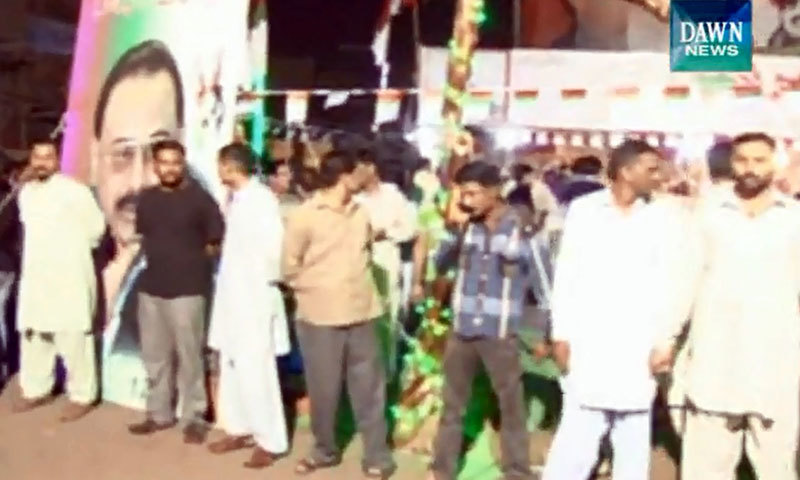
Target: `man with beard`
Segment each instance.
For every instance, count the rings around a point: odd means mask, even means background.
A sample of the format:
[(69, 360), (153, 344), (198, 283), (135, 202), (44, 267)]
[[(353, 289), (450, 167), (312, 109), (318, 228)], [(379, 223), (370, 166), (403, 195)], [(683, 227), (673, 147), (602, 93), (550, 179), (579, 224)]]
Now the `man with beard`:
[(797, 478), (795, 467), (798, 438), (798, 403), (800, 392), (800, 315), (797, 308), (800, 289), (800, 206), (773, 187), (775, 140), (763, 133), (747, 133), (734, 138), (731, 161), (734, 183), (728, 189), (720, 189), (700, 204), (692, 220), (691, 247), (683, 256), (687, 266), (670, 297), (678, 299), (670, 310), (672, 325), (650, 360), (655, 372), (667, 371), (674, 357), (675, 341), (690, 317), (689, 341), (692, 350), (687, 367), (686, 394), (688, 409), (684, 436), (681, 476), (684, 480), (711, 480), (732, 478), (744, 449), (758, 477), (763, 480), (788, 480)]
[(17, 411), (26, 411), (49, 402), (54, 384), (54, 368), (57, 355), (61, 357), (67, 369), (67, 390), (69, 402), (61, 417), (61, 421), (73, 421), (88, 413), (96, 399), (98, 390), (96, 376), (94, 338), (92, 324), (96, 302), (96, 280), (92, 254), (105, 229), (105, 220), (89, 189), (76, 181), (59, 173), (58, 148), (52, 139), (33, 142), (30, 160), (31, 180), (23, 186), (19, 196), (20, 218), (24, 228), (24, 243), (18, 303), (17, 327), (21, 335), (20, 385), (23, 399), (15, 406)]
[(534, 231), (532, 218), (523, 218), (519, 211), (508, 206), (501, 198), (502, 179), (498, 168), (483, 161), (474, 161), (459, 169), (454, 180), (460, 189), (459, 208), (470, 217), (463, 231), (453, 232), (449, 241), (444, 241), (438, 251), (436, 260), (437, 272), (455, 271), (456, 277), (452, 300), (453, 328), (444, 355), (443, 369), (445, 378), (442, 415), (435, 443), (430, 480), (451, 480), (457, 477), (457, 466), (462, 444), (463, 416), (471, 395), (473, 382), (482, 365), (486, 370), (497, 398), (501, 419), (502, 470), (505, 479), (528, 480), (533, 478), (529, 458), (529, 436), (526, 426), (527, 411), (524, 405), (519, 333), (522, 326), (526, 295), (531, 288), (546, 307), (548, 285), (531, 242)]
[(203, 443), (206, 434), (203, 420), (207, 407), (204, 372), (203, 351), (205, 336), (206, 296), (210, 291), (212, 268), (210, 256), (215, 254), (223, 234), (223, 221), (215, 200), (199, 185), (186, 175), (185, 149), (180, 142), (165, 139), (153, 145), (154, 168), (160, 184), (146, 189), (141, 193), (136, 212), (136, 230), (141, 236), (146, 265), (142, 275), (138, 303), (138, 317), (142, 355), (148, 378), (147, 417), (143, 422), (129, 427), (131, 434), (148, 435), (172, 426), (175, 422), (175, 411), (173, 407), (175, 366), (173, 358), (177, 358), (177, 379), (182, 408), (181, 418), (184, 423), (184, 439), (186, 443)]
[(642, 479), (649, 477), (651, 410), (656, 391), (656, 383), (649, 370), (648, 358), (659, 326), (659, 297), (664, 279), (660, 243), (664, 239), (660, 229), (663, 218), (647, 203), (660, 177), (658, 152), (644, 141), (628, 140), (612, 151), (607, 169), (610, 187), (575, 199), (568, 212), (555, 273), (551, 307), (553, 352), (562, 373), (563, 404), (561, 418), (543, 475), (543, 480), (585, 480), (596, 463), (601, 438), (608, 433), (614, 450), (613, 478)]
[[(92, 179), (100, 205), (108, 221), (115, 252), (102, 274), (108, 324), (105, 330), (103, 398), (125, 404), (139, 405), (146, 394), (145, 372), (138, 357), (140, 347), (136, 316), (137, 283), (144, 264), (135, 230), (136, 206), (142, 189), (156, 184), (151, 147), (155, 142), (169, 138), (181, 139), (184, 120), (184, 102), (182, 81), (174, 58), (165, 45), (159, 41), (149, 40), (134, 46), (122, 54), (108, 73), (99, 93), (94, 115), (92, 153)], [(132, 377), (121, 380), (118, 375), (124, 371)]]

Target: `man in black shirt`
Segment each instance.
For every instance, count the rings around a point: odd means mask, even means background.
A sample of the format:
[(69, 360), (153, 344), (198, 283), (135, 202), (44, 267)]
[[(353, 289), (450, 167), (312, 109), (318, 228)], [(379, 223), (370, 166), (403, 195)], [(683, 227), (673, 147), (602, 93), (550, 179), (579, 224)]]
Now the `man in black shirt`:
[(175, 425), (175, 414), (172, 401), (174, 396), (173, 358), (177, 357), (177, 380), (182, 406), (181, 419), (184, 423), (184, 439), (186, 443), (203, 443), (206, 429), (202, 418), (207, 408), (203, 361), (206, 297), (210, 290), (212, 271), (212, 256), (216, 253), (223, 234), (223, 220), (216, 202), (205, 190), (187, 176), (184, 147), (175, 140), (165, 140), (153, 144), (154, 167), (160, 184), (142, 191), (136, 212), (136, 231), (142, 238), (142, 246), (147, 265), (141, 276), (138, 304), (138, 318), (143, 359), (148, 378), (147, 417), (144, 422), (129, 426), (130, 432), (137, 435), (148, 435)]

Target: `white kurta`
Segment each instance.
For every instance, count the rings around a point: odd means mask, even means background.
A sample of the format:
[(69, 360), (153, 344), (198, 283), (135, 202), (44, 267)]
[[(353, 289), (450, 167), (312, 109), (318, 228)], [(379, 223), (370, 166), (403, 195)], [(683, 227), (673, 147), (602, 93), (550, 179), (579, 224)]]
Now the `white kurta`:
[(396, 317), (399, 300), (399, 278), (401, 258), (399, 244), (411, 240), (416, 233), (416, 214), (413, 206), (394, 184), (382, 183), (375, 192), (363, 193), (356, 197), (356, 201), (366, 209), (370, 219), (370, 225), (373, 230), (383, 230), (386, 234), (386, 239), (373, 243), (373, 260), (375, 264), (387, 272), (389, 292), (388, 298), (393, 318)]
[(390, 329), (386, 347), (388, 374), (394, 375), (395, 339), (396, 326), (401, 302), (401, 254), (399, 244), (411, 240), (416, 233), (416, 213), (413, 206), (394, 184), (381, 183), (376, 191), (362, 193), (356, 197), (356, 201), (365, 208), (369, 216), (371, 228), (376, 231), (383, 230), (387, 238), (372, 244), (372, 262), (382, 271), (383, 277), (378, 286), (385, 303), (385, 311), (389, 313)]
[(687, 235), (694, 240), (685, 255), (680, 288), (675, 292), (672, 312), (673, 328), (666, 337), (673, 338), (691, 315), (690, 338), (692, 350), (687, 379), (687, 397), (701, 410), (738, 415), (755, 413), (769, 419), (781, 419), (789, 412), (796, 418), (798, 393), (800, 389), (800, 311), (797, 306), (800, 289), (800, 205), (794, 200), (775, 192), (773, 202), (763, 213), (751, 218), (742, 209), (740, 200), (730, 186), (713, 191), (696, 209)]
[(662, 252), (658, 246), (665, 238), (662, 210), (638, 201), (626, 214), (614, 205), (609, 190), (602, 190), (577, 199), (571, 205), (566, 219), (560, 254), (556, 266), (552, 299), (553, 340), (567, 341), (571, 346), (568, 389), (573, 401), (584, 407), (622, 411), (649, 411), (655, 393), (655, 381), (649, 371), (649, 356), (663, 323), (659, 305), (665, 278)]
[(666, 238), (664, 216), (672, 210), (637, 201), (626, 213), (616, 205), (609, 190), (601, 190), (573, 201), (566, 218), (560, 252), (557, 262), (551, 303), (553, 340), (568, 342), (570, 346), (569, 375), (562, 380), (564, 403), (561, 419), (542, 478), (546, 480), (586, 479), (596, 461), (600, 439), (608, 432), (615, 453), (613, 469), (615, 478), (648, 478), (650, 457), (650, 411), (656, 385), (649, 369), (649, 356), (664, 322), (657, 301), (667, 276), (663, 260), (665, 249), (658, 247)]
[(28, 329), (46, 332), (91, 332), (96, 304), (96, 278), (92, 254), (92, 250), (98, 243), (105, 230), (104, 218), (89, 188), (82, 184), (62, 174), (56, 174), (44, 182), (33, 181), (23, 186), (19, 198), (20, 217), (24, 227), (24, 248), (18, 304), (18, 329), (22, 331)]
[(232, 435), (252, 435), (261, 448), (273, 453), (282, 453), (289, 448), (275, 357), (289, 353), (290, 347), (283, 298), (280, 291), (274, 284), (280, 277), (280, 258), (283, 228), (277, 201), (269, 189), (253, 179), (234, 194), (227, 213), (226, 231), (214, 297), (209, 335), (209, 346), (220, 352), (220, 412), (226, 431)]

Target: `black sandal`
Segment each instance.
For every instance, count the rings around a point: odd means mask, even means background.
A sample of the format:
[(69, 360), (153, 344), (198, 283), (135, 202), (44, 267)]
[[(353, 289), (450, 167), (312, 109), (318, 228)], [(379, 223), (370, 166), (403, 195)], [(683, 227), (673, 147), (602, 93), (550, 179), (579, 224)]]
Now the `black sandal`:
[(325, 461), (318, 461), (310, 457), (306, 457), (297, 462), (294, 471), (295, 474), (299, 476), (306, 476), (318, 471), (316, 470), (331, 468), (337, 466), (342, 462), (338, 459), (333, 459)]

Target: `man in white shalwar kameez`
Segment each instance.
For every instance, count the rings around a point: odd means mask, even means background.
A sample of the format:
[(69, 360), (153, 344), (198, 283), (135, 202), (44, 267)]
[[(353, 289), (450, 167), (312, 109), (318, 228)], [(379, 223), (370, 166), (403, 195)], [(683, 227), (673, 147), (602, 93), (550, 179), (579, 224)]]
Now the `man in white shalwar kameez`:
[(280, 259), (283, 228), (277, 200), (267, 187), (252, 176), (254, 162), (252, 153), (247, 145), (233, 144), (222, 148), (219, 157), (219, 171), (221, 180), (233, 193), (227, 212), (226, 230), (213, 303), (208, 345), (219, 352), (220, 367), (219, 394), (219, 417), (228, 436), (208, 446), (213, 453), (223, 453), (255, 445), (252, 456), (244, 465), (249, 468), (269, 467), (277, 457), (288, 450), (287, 431), (275, 356), (288, 354), (290, 347), (282, 294), (276, 285), (280, 275)]
[(96, 279), (92, 253), (105, 230), (104, 218), (88, 187), (60, 173), (57, 146), (52, 140), (33, 143), (29, 172), (31, 179), (22, 187), (19, 198), (20, 219), (24, 227), (24, 248), (18, 302), (17, 327), (21, 336), (21, 357), (20, 380), (22, 399), (16, 406), (16, 411), (26, 411), (48, 402), (54, 385), (54, 371), (56, 356), (61, 356), (68, 373), (66, 386), (69, 402), (61, 416), (61, 421), (73, 421), (88, 413), (96, 400), (98, 393), (93, 325), (96, 302)]
[(774, 187), (776, 142), (764, 133), (747, 133), (734, 138), (731, 162), (734, 181), (713, 190), (698, 203), (686, 235), (691, 241), (682, 259), (681, 281), (672, 292), (670, 306), (671, 328), (666, 328), (652, 359), (654, 371), (667, 371), (675, 354), (676, 338), (688, 323), (692, 353), (687, 363), (685, 393), (688, 407), (681, 462), (681, 478), (685, 480), (727, 480), (733, 477), (744, 452), (759, 480), (795, 480), (800, 419), (800, 313), (797, 308), (800, 289), (800, 205)]
[(586, 480), (595, 464), (602, 436), (609, 434), (614, 451), (613, 478), (621, 480), (643, 480), (649, 478), (650, 454), (651, 410), (656, 391), (656, 382), (649, 370), (649, 352), (653, 348), (661, 323), (657, 299), (662, 290), (661, 283), (659, 209), (654, 209), (645, 200), (656, 185), (659, 159), (657, 152), (643, 141), (626, 141), (612, 152), (608, 170), (611, 187), (583, 196), (572, 203), (566, 218), (563, 238), (556, 268), (551, 303), (554, 357), (565, 375), (562, 380), (563, 404), (561, 419), (542, 475), (542, 480)]

